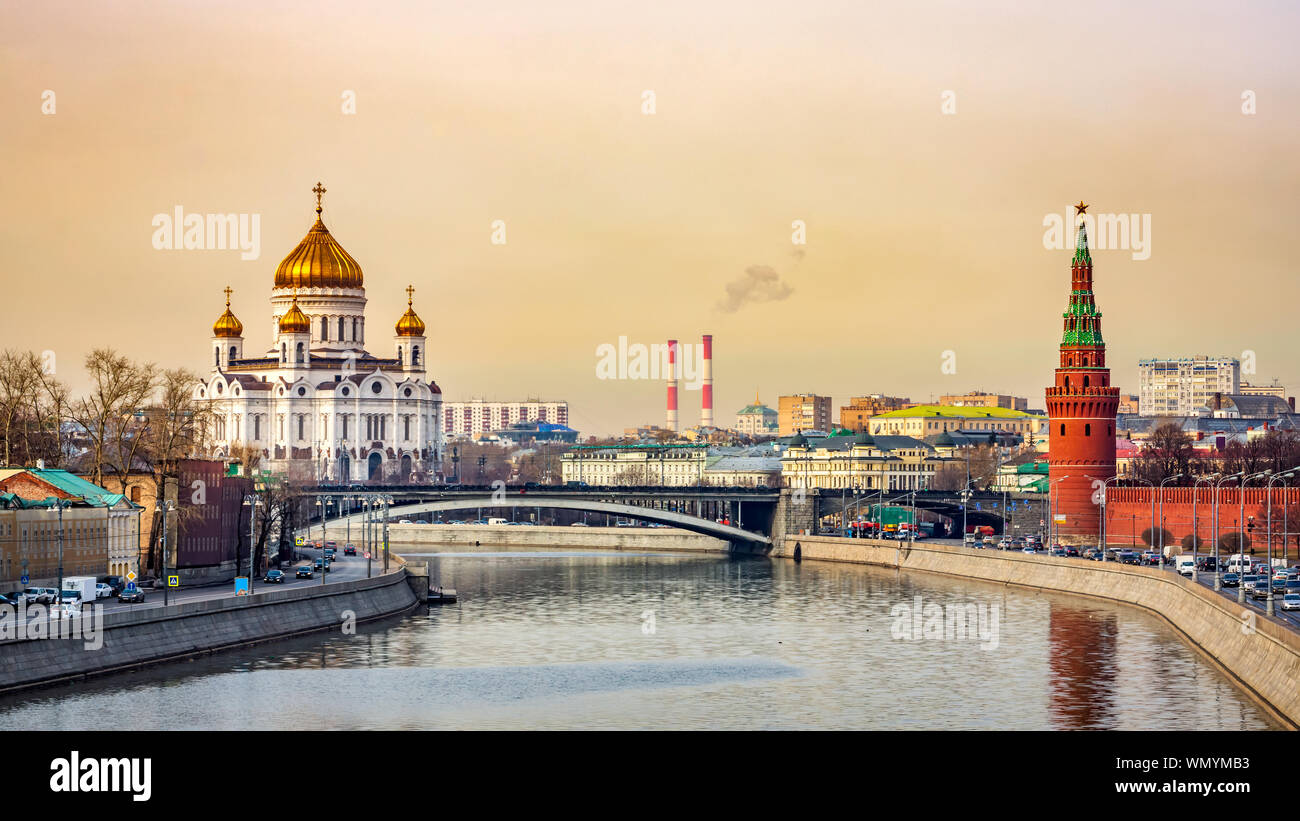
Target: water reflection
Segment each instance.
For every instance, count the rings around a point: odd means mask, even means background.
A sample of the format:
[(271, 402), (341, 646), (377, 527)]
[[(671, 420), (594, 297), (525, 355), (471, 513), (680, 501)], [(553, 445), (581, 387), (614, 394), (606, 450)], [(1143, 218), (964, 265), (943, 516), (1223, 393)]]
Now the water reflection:
[[(357, 635), (311, 636), (0, 700), (0, 729), (81, 727), (86, 715), (113, 716), (120, 727), (168, 727), (292, 729), (524, 728), (1121, 729), (1272, 728), (1266, 716), (1156, 618), (1127, 608), (984, 583), (853, 565), (734, 560), (723, 557), (571, 550), (524, 553), (462, 548), (429, 556), (435, 580), (459, 590), (461, 602), (358, 628)], [(998, 614), (996, 643), (944, 632), (944, 618), (967, 610)], [(900, 633), (901, 611), (916, 612), (947, 614), (913, 635)]]

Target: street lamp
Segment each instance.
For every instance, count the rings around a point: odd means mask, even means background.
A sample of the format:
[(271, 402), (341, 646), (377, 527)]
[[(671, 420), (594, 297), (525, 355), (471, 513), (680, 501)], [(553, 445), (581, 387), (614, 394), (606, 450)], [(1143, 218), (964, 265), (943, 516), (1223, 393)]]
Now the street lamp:
[[(1159, 533), (1160, 543), (1159, 554), (1163, 560), (1165, 553), (1164, 534), (1163, 503), (1165, 483), (1183, 478), (1183, 474), (1179, 473), (1162, 479), (1159, 485)], [(1153, 532), (1153, 541), (1155, 537), (1155, 533)]]
[(249, 594), (254, 593), (254, 585), (255, 569), (254, 565), (255, 555), (255, 530), (256, 508), (263, 505), (263, 501), (254, 494), (249, 494), (245, 496), (243, 504), (249, 507), (250, 523), (249, 575)]
[[(1271, 617), (1275, 614), (1273, 582), (1272, 547), (1271, 498), (1273, 483), (1280, 480), (1285, 484), (1285, 480), (1293, 477), (1293, 473), (1288, 472), (1269, 477), (1267, 493), (1267, 579), (1268, 589), (1266, 601), (1266, 614)], [(1285, 545), (1283, 554), (1285, 557)]]
[[(1110, 482), (1119, 480), (1123, 477), (1117, 474), (1102, 480), (1101, 497), (1100, 503), (1101, 511), (1101, 524), (1099, 532), (1099, 551), (1101, 555), (1101, 559), (1104, 563), (1108, 539), (1107, 529), (1107, 487)], [(1096, 482), (1096, 477), (1088, 476), (1087, 478), (1092, 479)]]
[[(1193, 494), (1193, 520), (1192, 545), (1192, 555), (1193, 561), (1191, 578), (1194, 583), (1198, 580), (1197, 576), (1196, 555), (1199, 539), (1199, 520), (1197, 514), (1197, 505), (1199, 493), (1199, 484), (1203, 481), (1212, 486), (1219, 475), (1215, 473), (1207, 477), (1194, 477)], [(1217, 574), (1217, 559), (1216, 561), (1216, 576)]]
[[(1245, 532), (1244, 495), (1245, 485), (1251, 480), (1269, 475), (1272, 470), (1268, 470), (1250, 475), (1243, 475), (1240, 487), (1240, 509), (1239, 513), (1237, 545), (1238, 554), (1244, 558), (1245, 549), (1242, 543), (1242, 537)], [(1238, 603), (1245, 604), (1245, 588), (1243, 583), (1238, 585)], [(1268, 582), (1271, 590), (1271, 577)]]
[(167, 549), (167, 514), (173, 511), (175, 507), (174, 501), (166, 500), (162, 512), (161, 553), (163, 583), (164, 585), (164, 607), (168, 606), (169, 600), (169, 587), (167, 573), (167, 563), (168, 558)]
[(1215, 569), (1214, 590), (1219, 592), (1222, 588), (1222, 571), (1219, 550), (1219, 494), (1224, 483), (1242, 477), (1242, 472), (1223, 477), (1215, 482), (1213, 522), (1213, 530), (1215, 562)]
[(331, 500), (318, 497), (316, 503), (321, 520), (322, 529), (321, 552), (321, 584), (325, 585), (328, 563), (325, 551), (327, 541), (326, 536), (325, 523), (327, 507)]
[(1048, 544), (1045, 546), (1050, 556), (1054, 546), (1053, 542), (1059, 538), (1059, 529), (1057, 532), (1057, 536), (1053, 539), (1054, 515), (1054, 510), (1052, 502), (1052, 497), (1055, 486), (1072, 476), (1066, 475), (1054, 480), (1049, 480), (1049, 490), (1047, 502), (1048, 506), (1048, 521), (1047, 528)]
[(63, 604), (64, 565), (63, 561), (64, 551), (64, 539), (63, 512), (66, 507), (70, 506), (71, 500), (56, 498), (54, 504), (58, 519), (58, 603)]

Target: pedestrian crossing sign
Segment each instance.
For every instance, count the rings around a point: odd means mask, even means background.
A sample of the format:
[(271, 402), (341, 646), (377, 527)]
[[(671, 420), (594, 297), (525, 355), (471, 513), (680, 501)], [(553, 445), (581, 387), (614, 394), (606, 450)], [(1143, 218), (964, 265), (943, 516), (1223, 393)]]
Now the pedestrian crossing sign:
[(179, 575), (169, 575), (167, 583), (169, 587), (175, 588), (179, 587)]

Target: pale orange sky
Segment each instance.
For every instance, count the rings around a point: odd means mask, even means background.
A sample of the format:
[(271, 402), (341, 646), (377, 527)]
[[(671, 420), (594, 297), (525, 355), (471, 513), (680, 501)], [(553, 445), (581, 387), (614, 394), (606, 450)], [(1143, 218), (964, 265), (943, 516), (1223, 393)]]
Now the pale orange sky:
[[(725, 423), (759, 391), (772, 407), (779, 393), (887, 393), (920, 399), (978, 388), (1026, 395), (1039, 408), (1051, 376), (1069, 284), (1069, 251), (1044, 250), (1042, 219), (1083, 197), (1098, 212), (1151, 214), (1151, 258), (1137, 262), (1124, 250), (1094, 252), (1096, 286), (1115, 384), (1134, 393), (1139, 357), (1256, 352), (1260, 383), (1275, 376), (1300, 394), (1300, 364), (1291, 356), (1296, 299), (1290, 207), (1298, 189), (1297, 11), (1285, 4), (1157, 3), (1094, 2), (1081, 4), (748, 2), (234, 3), (5, 3), (0, 39), (0, 260), (4, 271), (0, 347), (56, 351), (62, 376), (80, 389), (84, 352), (102, 344), (170, 366), (206, 367), (210, 332), (229, 283), (251, 352), (269, 346), (271, 272), (311, 225), (315, 181), (327, 186), (325, 222), (366, 271), (370, 350), (387, 357), (408, 281), (430, 330), (432, 375), (448, 399), (545, 397), (570, 401), (573, 425), (588, 434), (663, 421), (663, 383), (598, 381), (595, 348), (624, 336), (641, 343), (715, 335), (716, 418)], [(261, 258), (244, 262), (237, 251), (154, 251), (151, 218), (181, 205), (188, 212), (261, 213)], [(719, 312), (726, 286), (753, 266), (770, 266), (792, 290), (786, 299)], [(682, 423), (698, 421), (699, 392), (682, 392)], [(789, 240), (794, 219), (808, 223), (802, 260)], [(508, 245), (490, 244), (492, 220), (506, 220)], [(355, 90), (357, 114), (341, 114), (342, 91)], [(57, 114), (41, 114), (43, 90), (56, 92)], [(1256, 93), (1257, 114), (1241, 114), (1244, 89)], [(956, 352), (957, 374), (940, 372), (943, 351)], [(656, 92), (656, 115), (640, 113), (645, 89)], [(955, 92), (956, 115), (941, 114), (943, 91)]]

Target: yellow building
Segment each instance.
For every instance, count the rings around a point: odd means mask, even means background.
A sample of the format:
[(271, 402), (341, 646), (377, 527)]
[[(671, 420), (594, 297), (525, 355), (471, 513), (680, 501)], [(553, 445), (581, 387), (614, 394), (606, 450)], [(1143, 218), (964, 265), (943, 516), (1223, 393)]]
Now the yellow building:
[(804, 431), (818, 431), (830, 433), (831, 427), (831, 397), (811, 394), (779, 396), (778, 405), (778, 417), (779, 435), (783, 437)]
[(964, 407), (933, 405), (920, 405), (916, 407), (880, 414), (869, 421), (872, 436), (883, 435), (908, 436), (922, 439), (946, 432), (1006, 432), (1018, 434), (1026, 444), (1036, 443), (1046, 437), (1048, 418), (1006, 408), (984, 407)]
[(807, 437), (797, 435), (791, 439), (781, 458), (782, 483), (784, 487), (892, 491), (899, 490), (926, 489), (937, 470), (950, 461), (939, 454), (933, 447), (913, 437), (884, 435), (877, 437), (864, 432), (853, 436)]
[(138, 556), (140, 510), (121, 494), (114, 494), (61, 469), (0, 469), (0, 583), (12, 588), (21, 585), (25, 575), (30, 586), (52, 586), (57, 583), (61, 535), (63, 575), (123, 575), (130, 570), (139, 570), (130, 561), (109, 558)]

